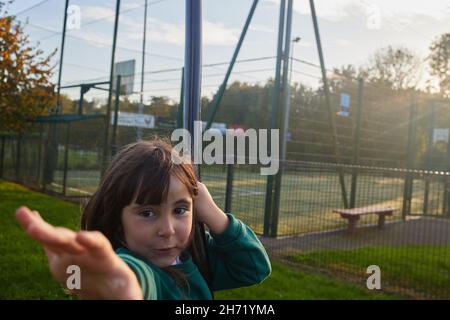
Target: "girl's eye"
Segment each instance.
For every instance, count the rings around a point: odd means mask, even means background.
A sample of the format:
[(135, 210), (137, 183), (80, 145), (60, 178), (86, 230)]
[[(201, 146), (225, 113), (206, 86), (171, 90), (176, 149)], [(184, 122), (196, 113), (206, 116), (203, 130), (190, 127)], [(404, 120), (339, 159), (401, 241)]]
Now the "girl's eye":
[(177, 215), (182, 215), (187, 212), (187, 209), (185, 208), (177, 208), (174, 210)]
[(139, 212), (138, 215), (144, 217), (150, 217), (154, 215), (154, 212), (150, 210), (146, 210)]

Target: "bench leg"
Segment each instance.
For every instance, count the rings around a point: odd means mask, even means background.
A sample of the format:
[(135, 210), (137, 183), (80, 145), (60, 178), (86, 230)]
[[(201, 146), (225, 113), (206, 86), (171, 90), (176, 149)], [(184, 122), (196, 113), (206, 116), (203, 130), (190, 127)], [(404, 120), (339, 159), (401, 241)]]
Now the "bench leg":
[(350, 217), (352, 218), (348, 218), (348, 233), (352, 235), (355, 234), (356, 230), (357, 221), (359, 220), (359, 217)]
[(379, 214), (378, 217), (378, 229), (382, 229), (384, 228), (385, 220), (385, 216), (387, 215), (383, 214)]

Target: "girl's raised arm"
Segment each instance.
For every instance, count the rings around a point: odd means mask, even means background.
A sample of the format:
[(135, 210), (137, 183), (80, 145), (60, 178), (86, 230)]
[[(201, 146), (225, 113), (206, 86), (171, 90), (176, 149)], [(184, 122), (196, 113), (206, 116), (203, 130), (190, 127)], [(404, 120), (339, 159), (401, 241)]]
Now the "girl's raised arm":
[(37, 211), (32, 211), (25, 207), (20, 207), (16, 212), (16, 217), (21, 226), (29, 236), (40, 243), (43, 247), (48, 258), (50, 270), (54, 278), (66, 288), (66, 282), (71, 273), (67, 273), (68, 267), (72, 265), (79, 267), (80, 273), (80, 289), (69, 290), (83, 299), (143, 299), (142, 291), (134, 273), (114, 251), (108, 239), (101, 233), (97, 231), (83, 231), (77, 232), (61, 227), (55, 227), (44, 221)]

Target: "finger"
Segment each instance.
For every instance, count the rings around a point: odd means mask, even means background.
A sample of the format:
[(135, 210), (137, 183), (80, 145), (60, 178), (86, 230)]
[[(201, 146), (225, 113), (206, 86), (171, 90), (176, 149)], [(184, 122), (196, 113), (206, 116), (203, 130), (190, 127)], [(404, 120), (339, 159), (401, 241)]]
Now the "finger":
[(76, 239), (78, 243), (82, 245), (85, 249), (95, 253), (100, 254), (104, 253), (106, 254), (112, 251), (112, 247), (109, 241), (101, 232), (97, 231), (81, 231), (77, 233)]
[(37, 218), (42, 220), (42, 218), (38, 211), (34, 210), (30, 212)]
[(198, 181), (197, 180), (197, 186), (200, 188), (206, 187), (205, 186), (202, 182)]
[(46, 246), (43, 246), (45, 253), (47, 256), (50, 265), (53, 266), (57, 266), (61, 267), (61, 265), (63, 266), (63, 270), (67, 269), (65, 267), (71, 264), (75, 261), (75, 255), (65, 254), (61, 254), (57, 252), (54, 248)]
[(27, 230), (30, 224), (34, 221), (35, 217), (27, 207), (23, 206), (16, 210), (16, 219), (24, 230)]
[(56, 228), (43, 220), (37, 212), (33, 212), (26, 207), (20, 207), (16, 213), (16, 217), (22, 227), (30, 237), (44, 245), (51, 247), (54, 251), (61, 252), (78, 253), (83, 251), (83, 248), (75, 241), (76, 233), (68, 229), (59, 227)]
[(28, 234), (34, 239), (47, 246), (53, 248), (51, 249), (58, 253), (65, 252), (75, 254), (83, 252), (84, 250), (83, 246), (79, 244), (76, 240), (76, 233), (73, 231), (66, 228), (60, 227), (55, 227), (43, 221), (37, 221), (30, 226), (28, 230)]
[(33, 222), (38, 220), (40, 221), (44, 221), (40, 215), (39, 212), (34, 210), (32, 211), (27, 207), (26, 206), (22, 206), (16, 210), (16, 218), (21, 226), (24, 230), (28, 230), (28, 229)]

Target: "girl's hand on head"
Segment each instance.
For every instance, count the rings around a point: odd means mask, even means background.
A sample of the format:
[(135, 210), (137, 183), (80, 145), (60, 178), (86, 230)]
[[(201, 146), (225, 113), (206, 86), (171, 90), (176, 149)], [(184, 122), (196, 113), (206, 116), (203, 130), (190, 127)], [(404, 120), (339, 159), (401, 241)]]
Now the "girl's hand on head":
[(63, 287), (67, 289), (67, 278), (71, 275), (67, 273), (67, 268), (72, 265), (80, 267), (80, 289), (69, 290), (84, 299), (142, 299), (142, 291), (136, 277), (131, 269), (115, 253), (108, 239), (101, 233), (97, 231), (85, 231), (75, 232), (65, 228), (55, 227), (44, 221), (37, 211), (32, 211), (25, 207), (21, 207), (16, 212), (16, 217), (19, 223), (29, 236), (41, 244), (48, 258), (50, 270), (53, 276)]
[(197, 182), (198, 192), (197, 196), (194, 199), (194, 208), (196, 211), (198, 220), (204, 222), (204, 220), (208, 214), (211, 209), (214, 209), (219, 206), (217, 206), (207, 188), (206, 185), (200, 182)]
[(194, 210), (196, 215), (196, 219), (201, 222), (204, 222), (208, 227), (214, 234), (219, 234), (223, 232), (226, 228), (229, 222), (228, 218), (225, 214), (217, 205), (214, 201), (206, 186), (202, 182), (197, 182), (198, 190), (198, 195), (194, 199)]

